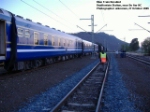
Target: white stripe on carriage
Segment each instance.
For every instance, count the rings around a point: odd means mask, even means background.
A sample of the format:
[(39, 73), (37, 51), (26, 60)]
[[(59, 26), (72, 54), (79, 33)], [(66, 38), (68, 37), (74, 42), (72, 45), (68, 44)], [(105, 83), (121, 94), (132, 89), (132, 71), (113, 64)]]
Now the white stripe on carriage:
[[(67, 51), (64, 49), (17, 49), (17, 52), (39, 52), (52, 51)], [(11, 49), (9, 48), (7, 48), (7, 51), (11, 51)]]
[[(81, 51), (83, 49), (17, 49), (17, 52), (39, 52), (52, 51)], [(11, 48), (7, 48), (7, 51), (11, 51)]]

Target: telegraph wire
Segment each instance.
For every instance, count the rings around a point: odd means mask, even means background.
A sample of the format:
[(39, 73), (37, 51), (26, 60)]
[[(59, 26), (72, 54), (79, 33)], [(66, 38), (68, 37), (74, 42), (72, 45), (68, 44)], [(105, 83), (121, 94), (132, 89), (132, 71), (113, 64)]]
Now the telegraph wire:
[(61, 1), (59, 0), (65, 7), (69, 10), (78, 18), (79, 18), (74, 12)]
[[(56, 14), (52, 11), (47, 8), (41, 4), (34, 0), (33, 1), (42, 7), (46, 9), (58, 17), (59, 17), (67, 22), (69, 22), (58, 15)], [(88, 32), (82, 28), (78, 25), (76, 25), (76, 26), (86, 32)], [(71, 23), (73, 25), (70, 21), (69, 23)], [(75, 26), (75, 25), (74, 24), (74, 26)]]
[[(55, 21), (67, 27), (68, 29), (69, 27), (60, 22), (61, 21), (56, 20), (52, 17), (43, 12), (35, 7), (29, 4), (22, 0), (19, 0), (29, 6), (42, 13)], [(72, 28), (71, 27), (71, 29), (72, 29)]]
[[(54, 18), (48, 15), (35, 7), (29, 4), (22, 0), (19, 0), (22, 2), (36, 10), (47, 16), (57, 22), (67, 27), (68, 29), (68, 26), (65, 25), (59, 21), (54, 19)], [(81, 27), (77, 25), (79, 29), (80, 28), (82, 28)], [(83, 28), (81, 29), (84, 30), (85, 31)], [(52, 11), (51, 10), (51, 12), (52, 12)], [(71, 29), (72, 29), (73, 28), (71, 28)], [(86, 30), (86, 32), (87, 32), (87, 31)], [(69, 28), (70, 28), (70, 27), (69, 27)]]
[(52, 11), (41, 4), (34, 0), (33, 1), (42, 7), (46, 9), (58, 17), (62, 19), (67, 22), (71, 23), (72, 25), (76, 26), (76, 25), (72, 23), (67, 20), (66, 20), (58, 15), (56, 14)]

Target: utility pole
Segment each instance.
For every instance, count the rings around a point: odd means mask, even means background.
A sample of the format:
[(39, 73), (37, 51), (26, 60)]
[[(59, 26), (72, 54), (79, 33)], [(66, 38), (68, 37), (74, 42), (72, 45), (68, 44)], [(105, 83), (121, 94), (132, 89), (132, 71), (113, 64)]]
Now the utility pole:
[(87, 18), (81, 19), (79, 20), (91, 20), (91, 25), (88, 26), (91, 26), (91, 30), (92, 36), (91, 34), (92, 42), (92, 55), (91, 59), (94, 59), (95, 58), (94, 53), (94, 26), (97, 26), (95, 25), (94, 24), (94, 15), (91, 15), (91, 18)]

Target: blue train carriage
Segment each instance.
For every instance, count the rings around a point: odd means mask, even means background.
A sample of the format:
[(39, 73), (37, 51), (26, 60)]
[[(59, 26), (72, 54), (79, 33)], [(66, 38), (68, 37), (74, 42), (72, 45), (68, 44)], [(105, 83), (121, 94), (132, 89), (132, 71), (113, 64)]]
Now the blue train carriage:
[(92, 53), (92, 43), (86, 40), (83, 40), (83, 47), (84, 45), (83, 50), (83, 55), (88, 55)]
[(98, 45), (94, 43), (94, 53), (98, 53)]
[[(70, 35), (67, 34), (48, 27), (49, 26), (44, 26), (40, 23), (35, 23), (31, 21), (33, 20), (27, 19), (23, 19), (23, 17), (19, 16), (15, 16), (9, 12), (5, 10), (1, 9), (0, 12), (0, 29), (1, 33), (0, 42), (0, 60), (1, 62), (5, 61), (5, 68), (8, 70), (12, 69), (19, 70), (24, 69), (28, 69), (40, 66), (43, 64), (48, 64), (54, 61), (60, 60), (63, 59), (63, 60), (67, 59), (72, 58), (76, 55), (81, 55), (83, 51), (82, 39), (78, 37)], [(17, 34), (15, 37), (15, 28), (17, 30)]]

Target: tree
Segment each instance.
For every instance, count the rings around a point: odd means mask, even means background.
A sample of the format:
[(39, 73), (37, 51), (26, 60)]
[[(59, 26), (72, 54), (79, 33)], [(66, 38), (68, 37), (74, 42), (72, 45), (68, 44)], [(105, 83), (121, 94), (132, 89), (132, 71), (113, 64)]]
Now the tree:
[(148, 55), (150, 55), (150, 37), (148, 38), (146, 38), (142, 43), (142, 48), (143, 48), (145, 53)]
[(134, 40), (133, 38), (130, 44), (130, 46), (129, 46), (131, 51), (135, 51), (139, 49), (139, 43), (138, 38), (134, 38)]
[(130, 50), (129, 45), (130, 44), (125, 43), (127, 44), (122, 44), (121, 46), (121, 50), (129, 51)]

